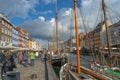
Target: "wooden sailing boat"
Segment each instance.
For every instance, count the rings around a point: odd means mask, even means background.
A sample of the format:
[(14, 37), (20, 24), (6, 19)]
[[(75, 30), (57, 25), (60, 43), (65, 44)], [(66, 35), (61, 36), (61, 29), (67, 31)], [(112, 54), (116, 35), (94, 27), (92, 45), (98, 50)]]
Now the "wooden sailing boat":
[[(75, 80), (79, 80), (82, 78), (75, 77), (75, 74), (79, 75), (79, 77), (84, 77), (88, 75), (94, 76), (92, 77), (94, 79), (93, 77), (96, 77), (98, 79), (103, 80), (107, 80), (107, 78), (97, 73), (85, 68), (81, 66), (80, 65), (80, 57), (79, 46), (78, 33), (78, 22), (77, 18), (76, 5), (76, 0), (74, 0), (74, 11), (75, 25), (76, 39), (76, 49), (77, 53), (76, 51), (77, 59), (77, 65), (73, 65), (69, 63), (67, 63), (63, 66), (62, 67), (60, 71), (60, 80), (69, 80), (69, 77), (66, 76), (69, 75), (69, 76), (72, 75)], [(77, 73), (72, 73), (68, 67), (70, 65), (72, 65), (72, 67), (78, 66), (77, 67), (76, 70), (77, 68)]]
[(60, 68), (62, 64), (61, 65), (63, 58), (62, 56), (61, 58), (61, 55), (59, 51), (59, 47), (58, 36), (58, 15), (57, 4), (57, 0), (56, 3), (56, 46), (57, 48), (55, 54), (56, 52), (56, 56), (51, 60), (52, 65), (56, 66), (56, 67)]
[(104, 53), (101, 53), (101, 57), (99, 58), (103, 58), (102, 59), (101, 63), (100, 61), (98, 62), (94, 62), (96, 61), (91, 62), (91, 68), (94, 70), (104, 74), (108, 76), (109, 77), (110, 76), (111, 78), (111, 75), (113, 79), (118, 80), (120, 79), (120, 69), (116, 67), (113, 67), (112, 64), (113, 64), (111, 58), (111, 54), (112, 56), (111, 50), (110, 41), (109, 30), (107, 22), (108, 18), (107, 17), (106, 9), (106, 5), (104, 1), (105, 0), (102, 0), (102, 8), (104, 16), (104, 22), (103, 23), (105, 24), (106, 32), (107, 46), (108, 50), (107, 48), (108, 51), (108, 55), (107, 53), (108, 57), (108, 61), (106, 63), (107, 58), (106, 60), (105, 57)]

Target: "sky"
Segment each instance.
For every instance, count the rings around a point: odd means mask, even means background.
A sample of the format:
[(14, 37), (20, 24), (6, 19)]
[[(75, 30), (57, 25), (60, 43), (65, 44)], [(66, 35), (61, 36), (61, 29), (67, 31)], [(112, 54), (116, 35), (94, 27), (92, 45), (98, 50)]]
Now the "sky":
[[(9, 3), (8, 0), (0, 0), (0, 12), (4, 14), (4, 15), (8, 17), (11, 22), (12, 23), (16, 26), (21, 26), (23, 29), (28, 30), (30, 37), (35, 39), (41, 43), (43, 47), (46, 47), (47, 45), (48, 40), (52, 40), (55, 30), (55, 14), (56, 10), (55, 6), (56, 4), (56, 0), (9, 0)], [(59, 40), (63, 40), (61, 39), (62, 35), (62, 27), (64, 31), (64, 38), (65, 40), (69, 39), (70, 33), (70, 27), (72, 26), (74, 27), (73, 7), (73, 0), (57, 0), (58, 6), (58, 25), (59, 31), (58, 29), (59, 35)], [(77, 4), (79, 4), (78, 8), (77, 9), (78, 19), (79, 23), (79, 32), (83, 32), (85, 31), (83, 27), (82, 20), (80, 14), (79, 6), (81, 8), (83, 15), (84, 19), (86, 20), (85, 23), (85, 24), (89, 24), (85, 27), (89, 27), (87, 28), (87, 32), (88, 32), (96, 27), (95, 26), (97, 15), (97, 13), (99, 9), (100, 5), (100, 0), (77, 0)], [(106, 3), (110, 3), (107, 5), (112, 5), (114, 11), (115, 10), (120, 16), (120, 5), (119, 7), (120, 1), (118, 0), (105, 0)], [(72, 30), (73, 32), (74, 35), (74, 30)]]

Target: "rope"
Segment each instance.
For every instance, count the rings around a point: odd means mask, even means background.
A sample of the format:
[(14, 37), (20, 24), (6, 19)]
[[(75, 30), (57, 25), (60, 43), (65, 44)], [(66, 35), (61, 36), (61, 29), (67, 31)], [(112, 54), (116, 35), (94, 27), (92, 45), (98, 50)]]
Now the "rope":
[[(87, 33), (86, 24), (85, 23), (84, 16), (83, 16), (80, 4), (77, 3), (77, 5), (79, 8), (82, 21), (85, 32), (86, 35)], [(89, 49), (93, 52), (91, 48)], [(89, 27), (88, 21), (87, 24)], [(89, 37), (88, 37), (89, 39), (91, 38)], [(95, 55), (93, 54), (92, 54), (93, 56)], [(92, 10), (92, 5), (91, 8)], [(79, 3), (79, 0), (78, 1)]]
[(109, 3), (107, 4), (111, 7), (109, 7), (111, 10), (112, 11), (118, 16), (118, 19), (120, 19), (120, 16), (116, 10), (115, 12), (115, 9), (112, 5), (110, 0), (106, 1), (108, 0), (105, 1)]
[[(86, 24), (85, 23), (84, 16), (83, 16), (81, 8), (80, 3), (77, 3), (78, 8), (79, 6), (80, 14), (81, 18), (84, 30), (85, 30), (85, 34), (87, 34)], [(79, 0), (77, 1), (80, 2)]]

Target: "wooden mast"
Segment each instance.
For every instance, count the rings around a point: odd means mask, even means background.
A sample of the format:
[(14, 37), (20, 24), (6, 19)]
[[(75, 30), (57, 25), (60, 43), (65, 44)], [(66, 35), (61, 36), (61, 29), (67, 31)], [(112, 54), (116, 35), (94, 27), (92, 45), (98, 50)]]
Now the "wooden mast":
[(59, 53), (58, 48), (58, 15), (57, 4), (57, 0), (56, 1), (56, 42), (57, 52), (56, 50), (57, 54)]
[(77, 54), (76, 52), (77, 56), (77, 70), (78, 68), (77, 72), (80, 73), (81, 72), (80, 65), (80, 58), (79, 45), (78, 32), (78, 20), (77, 15), (76, 4), (76, 0), (74, 0), (74, 14), (75, 22), (75, 26), (76, 38), (76, 50)]
[(62, 49), (64, 53), (64, 31), (62, 26)]
[(103, 11), (105, 24), (106, 32), (107, 44), (109, 57), (111, 55), (110, 46), (109, 40), (108, 27), (107, 20), (108, 20), (106, 12), (106, 6), (104, 0), (102, 0), (102, 9)]

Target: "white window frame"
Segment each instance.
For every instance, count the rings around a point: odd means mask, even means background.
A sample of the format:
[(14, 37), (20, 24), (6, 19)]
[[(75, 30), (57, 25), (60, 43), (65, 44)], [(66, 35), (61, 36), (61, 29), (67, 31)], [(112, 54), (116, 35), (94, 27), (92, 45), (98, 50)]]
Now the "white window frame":
[(12, 33), (10, 31), (10, 36), (12, 36)]
[(5, 22), (5, 26), (7, 26), (7, 22)]
[(5, 29), (5, 34), (7, 34), (7, 29)]
[(4, 28), (2, 28), (2, 33), (4, 33)]
[(2, 25), (4, 25), (4, 21), (2, 19)]

